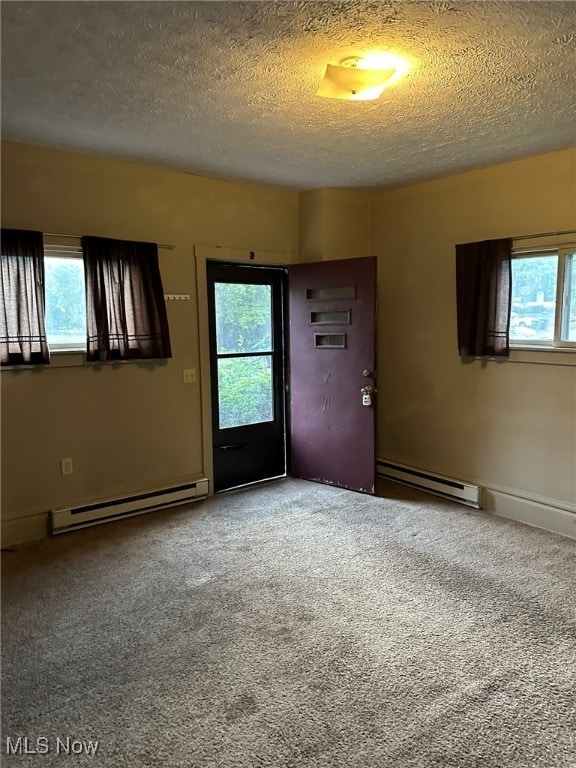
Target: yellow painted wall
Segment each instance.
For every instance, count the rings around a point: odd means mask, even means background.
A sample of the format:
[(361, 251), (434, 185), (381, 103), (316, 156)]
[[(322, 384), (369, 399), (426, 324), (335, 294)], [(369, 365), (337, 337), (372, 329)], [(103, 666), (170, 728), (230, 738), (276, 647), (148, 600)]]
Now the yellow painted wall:
[(576, 502), (576, 368), (549, 364), (460, 362), (457, 347), (454, 246), (458, 243), (556, 230), (576, 229), (576, 150), (566, 150), (373, 195), (372, 245), (379, 260), (378, 388), (379, 392), (378, 456), (495, 488), (505, 488), (524, 496), (541, 497), (569, 504)]
[[(127, 365), (2, 371), (2, 528), (11, 538), (42, 536), (48, 509), (160, 485), (175, 479), (202, 475), (202, 454), (200, 385), (183, 385), (182, 368), (199, 368), (199, 347), (194, 244), (204, 244), (295, 254), (298, 229), (298, 194), (264, 186), (226, 182), (83, 155), (5, 143), (2, 148), (2, 226), (69, 234), (88, 234), (175, 244), (175, 250), (160, 250), (160, 263), (165, 292), (191, 294), (190, 302), (167, 302), (174, 358), (163, 365)], [(74, 476), (61, 477), (59, 459), (73, 457)]]
[(299, 253), (300, 261), (309, 261), (332, 260), (361, 257), (371, 255), (370, 244), (370, 218), (371, 200), (369, 194), (350, 189), (321, 188), (300, 193), (299, 216)]
[[(455, 243), (549, 230), (576, 228), (576, 151), (568, 150), (374, 195), (351, 190), (314, 190), (300, 194), (270, 187), (225, 182), (116, 161), (7, 143), (2, 154), (2, 226), (75, 234), (90, 234), (174, 244), (176, 249), (159, 251), (165, 293), (189, 293), (192, 301), (167, 303), (174, 357), (165, 364), (61, 367), (45, 370), (2, 371), (2, 528), (11, 538), (33, 538), (44, 534), (47, 510), (203, 474), (201, 386), (182, 384), (182, 368), (200, 368), (194, 246), (200, 244), (290, 254), (300, 249), (301, 260), (333, 259), (377, 253), (379, 261), (378, 396), (378, 456), (526, 496), (570, 504), (575, 502), (574, 472), (576, 467), (576, 367), (514, 363), (462, 364), (457, 354), (454, 249)], [(61, 477), (59, 459), (70, 456), (74, 461), (74, 476)]]

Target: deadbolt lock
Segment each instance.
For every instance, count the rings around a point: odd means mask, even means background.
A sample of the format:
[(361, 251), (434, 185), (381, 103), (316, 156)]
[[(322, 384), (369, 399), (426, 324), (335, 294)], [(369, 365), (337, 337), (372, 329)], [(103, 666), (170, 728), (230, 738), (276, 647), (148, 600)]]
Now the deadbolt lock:
[(366, 386), (361, 389), (362, 399), (362, 406), (372, 406), (372, 396), (375, 391), (372, 386)]

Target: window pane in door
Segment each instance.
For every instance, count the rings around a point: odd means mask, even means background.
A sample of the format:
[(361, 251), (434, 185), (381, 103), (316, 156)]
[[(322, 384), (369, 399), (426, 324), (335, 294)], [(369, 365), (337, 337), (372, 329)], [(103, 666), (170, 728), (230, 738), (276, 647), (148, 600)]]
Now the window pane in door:
[(272, 351), (272, 318), (271, 285), (258, 284), (215, 283), (215, 305), (217, 353), (221, 354)]
[(558, 258), (556, 254), (534, 256), (516, 257), (512, 259), (512, 301), (510, 323), (510, 337), (512, 341), (523, 340), (535, 342), (540, 341), (552, 341), (554, 337)]
[(227, 358), (218, 360), (219, 429), (221, 429), (273, 421), (272, 355), (263, 355), (244, 358)]

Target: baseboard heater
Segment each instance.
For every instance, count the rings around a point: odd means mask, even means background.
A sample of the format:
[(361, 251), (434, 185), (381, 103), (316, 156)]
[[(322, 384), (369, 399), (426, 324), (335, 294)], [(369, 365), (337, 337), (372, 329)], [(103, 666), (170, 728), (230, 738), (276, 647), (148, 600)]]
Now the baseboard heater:
[(481, 508), (481, 487), (451, 478), (408, 466), (378, 459), (377, 464), (377, 475), (382, 478), (401, 483), (444, 498), (448, 498), (479, 509)]
[(51, 529), (51, 534), (58, 534), (85, 527), (101, 524), (107, 522), (179, 505), (205, 498), (208, 494), (209, 482), (206, 478), (195, 481), (136, 493), (74, 507), (52, 510), (50, 515)]

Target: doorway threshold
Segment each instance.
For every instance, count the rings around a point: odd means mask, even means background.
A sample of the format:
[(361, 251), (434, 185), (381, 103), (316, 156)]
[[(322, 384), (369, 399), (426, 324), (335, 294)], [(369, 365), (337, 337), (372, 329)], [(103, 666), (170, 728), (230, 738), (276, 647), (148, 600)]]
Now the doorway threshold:
[(287, 479), (289, 475), (285, 474), (263, 479), (221, 490), (214, 493), (217, 495), (231, 493), (276, 482)]

